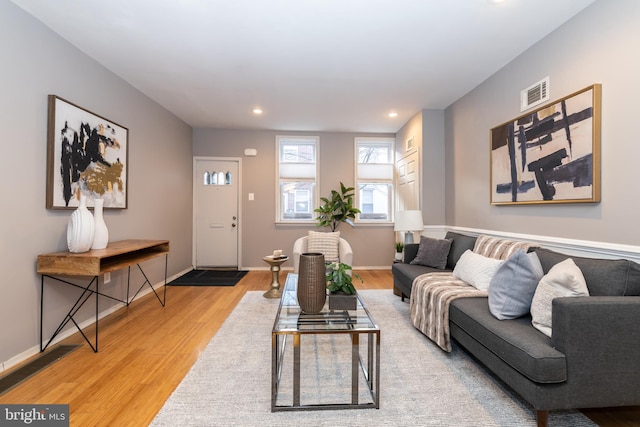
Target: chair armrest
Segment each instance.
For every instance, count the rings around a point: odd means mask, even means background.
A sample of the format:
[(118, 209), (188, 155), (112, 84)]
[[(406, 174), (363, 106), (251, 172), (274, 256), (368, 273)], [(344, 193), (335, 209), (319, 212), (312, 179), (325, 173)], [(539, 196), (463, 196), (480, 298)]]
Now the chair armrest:
[(294, 264), (294, 273), (298, 273), (299, 271), (300, 255), (306, 251), (307, 246), (307, 242), (308, 236), (303, 237), (299, 238), (294, 242), (294, 244), (292, 252), (292, 256)]
[(557, 298), (552, 301), (552, 345), (566, 355), (568, 377), (574, 387), (586, 396), (590, 393), (600, 395), (602, 406), (636, 405), (640, 403), (640, 354), (640, 297), (632, 296), (612, 297), (579, 297)]
[(403, 263), (410, 263), (417, 255), (419, 244), (415, 243), (411, 243), (413, 244), (406, 244), (404, 247)]
[(349, 243), (344, 239), (340, 237), (338, 250), (340, 262), (347, 264), (351, 266), (353, 265), (353, 252), (351, 247)]

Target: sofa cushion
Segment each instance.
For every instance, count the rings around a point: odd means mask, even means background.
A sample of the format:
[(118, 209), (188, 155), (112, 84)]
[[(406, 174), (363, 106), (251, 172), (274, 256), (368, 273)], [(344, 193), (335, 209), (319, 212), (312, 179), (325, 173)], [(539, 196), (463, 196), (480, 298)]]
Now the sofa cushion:
[(451, 245), (451, 240), (430, 238), (426, 236), (421, 236), (418, 251), (416, 257), (410, 261), (410, 264), (416, 264), (439, 269), (443, 269), (446, 267), (447, 259)]
[(536, 253), (528, 253), (519, 249), (499, 267), (491, 280), (488, 292), (489, 311), (499, 320), (514, 319), (530, 313), (531, 303), (538, 283), (544, 274)]
[(434, 272), (442, 272), (442, 270), (433, 267), (429, 267), (418, 265), (402, 263), (394, 263), (392, 266), (392, 272), (394, 279), (399, 281), (410, 286), (415, 278), (422, 274)]
[(485, 257), (467, 249), (459, 259), (453, 271), (453, 275), (457, 278), (480, 290), (488, 290), (491, 279), (503, 261), (497, 259)]
[(569, 258), (555, 265), (551, 269), (540, 281), (536, 289), (531, 305), (532, 325), (546, 335), (552, 337), (552, 303), (553, 299), (561, 297), (590, 296), (582, 273), (573, 260)]
[(477, 342), (524, 376), (537, 383), (561, 383), (567, 381), (567, 369), (565, 355), (552, 347), (550, 339), (531, 326), (531, 317), (527, 315), (517, 319), (501, 321), (492, 316), (488, 308), (487, 298), (461, 298), (452, 302), (450, 306), (450, 321), (474, 338)]
[(459, 259), (466, 250), (473, 250), (476, 240), (476, 236), (470, 236), (450, 231), (445, 234), (445, 239), (452, 241), (447, 260), (446, 269), (453, 270)]
[(339, 248), (340, 232), (321, 232), (309, 231), (308, 233), (307, 252), (314, 253), (320, 253), (324, 254), (325, 262), (335, 262), (339, 261)]
[(609, 259), (601, 259), (571, 256), (563, 254), (548, 249), (538, 248), (534, 248), (544, 270), (545, 274), (555, 265), (569, 258), (573, 259), (575, 263), (580, 269), (584, 277), (591, 296), (640, 296), (640, 264), (628, 260), (622, 259), (613, 260)]

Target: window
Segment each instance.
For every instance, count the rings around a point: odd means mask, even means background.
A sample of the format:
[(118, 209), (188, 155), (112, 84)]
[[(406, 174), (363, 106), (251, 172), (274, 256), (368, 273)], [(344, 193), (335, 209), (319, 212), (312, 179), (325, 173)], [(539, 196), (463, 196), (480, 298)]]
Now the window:
[(356, 172), (357, 192), (356, 197), (357, 207), (362, 211), (357, 220), (364, 222), (390, 222), (393, 209), (393, 178), (394, 156), (394, 140), (389, 138), (355, 138), (356, 152)]
[(316, 207), (316, 192), (318, 176), (317, 167), (318, 137), (311, 137), (277, 136), (277, 151), (278, 155), (277, 168), (278, 187), (277, 200), (278, 211), (277, 216), (277, 221), (287, 222), (302, 221), (315, 221), (313, 212)]
[(213, 171), (210, 173), (206, 170), (203, 175), (203, 185), (207, 186), (208, 185), (231, 185), (232, 175), (230, 171), (225, 172), (227, 173)]

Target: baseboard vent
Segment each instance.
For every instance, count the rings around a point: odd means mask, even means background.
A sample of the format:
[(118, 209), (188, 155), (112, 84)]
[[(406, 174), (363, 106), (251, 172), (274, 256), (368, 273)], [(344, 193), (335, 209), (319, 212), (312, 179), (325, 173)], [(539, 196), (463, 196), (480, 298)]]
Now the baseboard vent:
[(38, 372), (59, 360), (81, 346), (82, 345), (60, 345), (38, 357), (32, 361), (12, 372), (0, 378), (0, 395), (6, 392), (29, 378)]
[(525, 89), (521, 91), (521, 112), (538, 105), (542, 104), (550, 99), (550, 89), (549, 91), (550, 78), (547, 76), (546, 78)]

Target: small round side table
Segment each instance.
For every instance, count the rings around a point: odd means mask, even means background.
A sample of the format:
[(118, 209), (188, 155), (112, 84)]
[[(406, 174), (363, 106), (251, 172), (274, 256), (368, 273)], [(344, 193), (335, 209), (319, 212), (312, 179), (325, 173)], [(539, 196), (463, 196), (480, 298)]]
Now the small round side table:
[(281, 298), (282, 292), (280, 288), (279, 277), (280, 268), (281, 264), (287, 261), (288, 257), (286, 256), (275, 258), (272, 256), (266, 256), (262, 259), (270, 265), (270, 269), (272, 276), (271, 288), (266, 292), (262, 295), (266, 298)]

